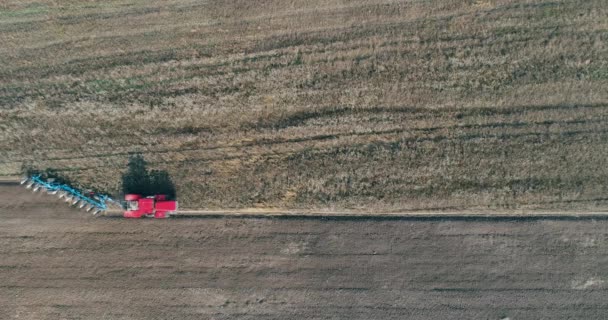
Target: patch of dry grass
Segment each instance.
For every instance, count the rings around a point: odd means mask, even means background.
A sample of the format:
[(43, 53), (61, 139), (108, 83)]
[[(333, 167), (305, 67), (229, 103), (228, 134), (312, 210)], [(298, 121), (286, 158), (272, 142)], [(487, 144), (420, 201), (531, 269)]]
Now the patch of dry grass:
[(0, 174), (15, 174), (24, 163), (57, 168), (87, 184), (114, 189), (130, 152), (143, 152), (153, 165), (168, 169), (175, 177), (183, 207), (236, 207), (257, 206), (401, 209), (470, 207), (511, 208), (605, 208), (607, 187), (608, 55), (608, 9), (602, 1), (381, 1), (377, 0), (343, 1), (75, 1), (53, 2), (4, 1), (0, 6)]

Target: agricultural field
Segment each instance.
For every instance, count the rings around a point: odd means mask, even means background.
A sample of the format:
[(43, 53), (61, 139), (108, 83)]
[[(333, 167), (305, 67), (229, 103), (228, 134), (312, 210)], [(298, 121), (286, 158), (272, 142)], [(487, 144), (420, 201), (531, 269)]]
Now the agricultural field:
[(605, 294), (608, 287), (608, 219), (423, 219), (417, 218), (367, 219), (185, 217), (166, 220), (125, 220), (120, 217), (94, 217), (68, 207), (51, 196), (26, 192), (19, 186), (0, 185), (0, 316), (5, 319), (387, 319), (604, 319), (608, 311)]
[[(55, 169), (85, 185), (115, 191), (130, 152), (141, 152), (154, 168), (168, 169), (177, 185), (181, 208), (231, 208), (258, 207), (390, 210), (447, 209), (605, 209), (608, 204), (608, 9), (605, 0), (427, 0), (312, 0), (308, 1), (256, 0), (197, 1), (185, 0), (81, 0), (49, 1), (7, 0), (0, 2), (0, 175), (17, 175), (24, 165)], [(252, 224), (266, 230), (280, 229), (283, 223), (315, 229), (318, 222), (250, 221), (200, 221), (211, 224)], [(539, 222), (529, 227), (514, 225), (514, 232), (532, 236), (547, 223)], [(408, 230), (413, 223), (434, 230), (442, 225), (426, 222), (398, 222), (393, 228)], [(102, 249), (105, 241), (77, 230), (73, 237), (94, 237), (92, 241)], [(356, 300), (360, 293), (346, 290), (343, 294)], [(107, 220), (99, 228), (113, 228), (116, 222)], [(540, 302), (547, 293), (530, 291)], [(570, 297), (557, 289), (547, 294)], [(376, 228), (369, 222), (348, 222)], [(137, 228), (157, 228), (152, 222)], [(175, 244), (169, 235), (162, 243)], [(72, 223), (88, 225), (87, 219)], [(177, 229), (191, 222), (170, 226)]]

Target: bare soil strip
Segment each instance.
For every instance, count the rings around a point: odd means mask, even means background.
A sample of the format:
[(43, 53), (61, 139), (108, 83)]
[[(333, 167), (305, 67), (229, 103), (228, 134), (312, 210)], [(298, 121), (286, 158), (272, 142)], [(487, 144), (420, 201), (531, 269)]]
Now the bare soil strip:
[(395, 219), (350, 219), (227, 217), (157, 220), (125, 220), (121, 218), (98, 218), (70, 208), (46, 195), (29, 193), (14, 185), (0, 184), (0, 319), (405, 319), (603, 319), (608, 310), (605, 300), (608, 276), (608, 220), (587, 218), (551, 219), (460, 219), (456, 217)]

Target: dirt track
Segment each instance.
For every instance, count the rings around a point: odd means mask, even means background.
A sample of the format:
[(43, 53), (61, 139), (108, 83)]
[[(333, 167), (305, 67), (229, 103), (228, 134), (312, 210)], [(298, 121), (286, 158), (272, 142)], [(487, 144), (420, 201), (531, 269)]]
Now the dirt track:
[(117, 218), (96, 218), (72, 209), (48, 195), (33, 195), (16, 186), (0, 185), (0, 319), (410, 319), (566, 319), (603, 319), (608, 313), (607, 293), (608, 269), (608, 219), (447, 219), (335, 219), (325, 220), (310, 218), (181, 218), (163, 221), (151, 220), (130, 221)]

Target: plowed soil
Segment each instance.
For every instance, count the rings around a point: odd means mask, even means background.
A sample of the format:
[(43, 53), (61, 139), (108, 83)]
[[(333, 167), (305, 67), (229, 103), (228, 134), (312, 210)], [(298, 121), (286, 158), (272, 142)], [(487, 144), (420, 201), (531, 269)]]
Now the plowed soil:
[(608, 221), (601, 219), (548, 219), (428, 218), (368, 219), (184, 217), (166, 220), (128, 220), (110, 217), (94, 217), (71, 208), (49, 195), (33, 195), (14, 185), (2, 184), (0, 188), (0, 319), (11, 319), (505, 319), (604, 319), (608, 311), (606, 284), (608, 277)]

